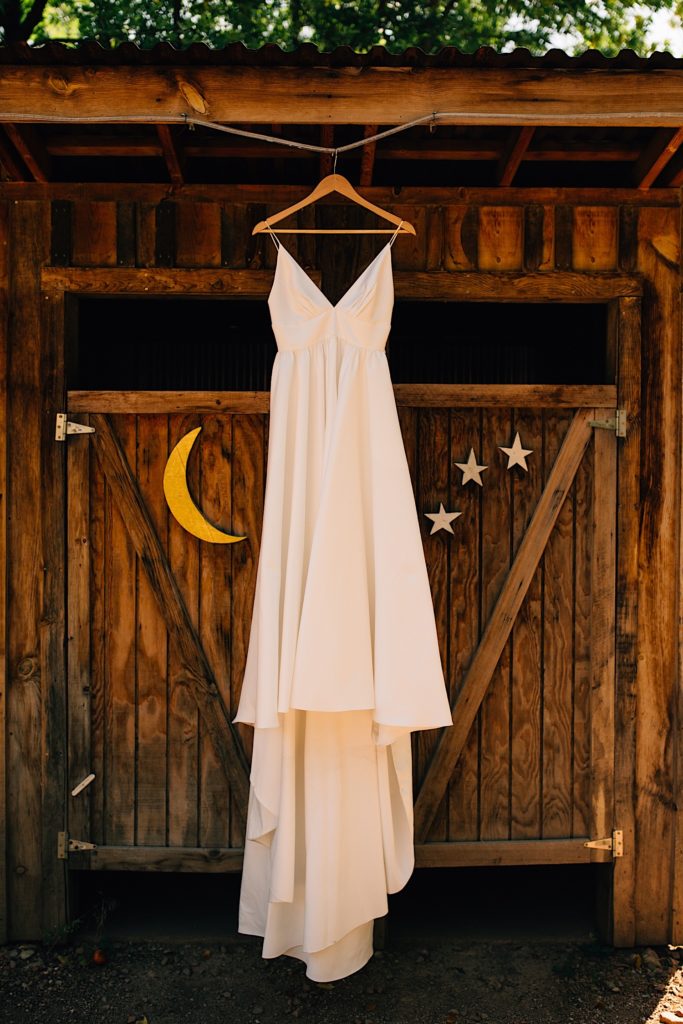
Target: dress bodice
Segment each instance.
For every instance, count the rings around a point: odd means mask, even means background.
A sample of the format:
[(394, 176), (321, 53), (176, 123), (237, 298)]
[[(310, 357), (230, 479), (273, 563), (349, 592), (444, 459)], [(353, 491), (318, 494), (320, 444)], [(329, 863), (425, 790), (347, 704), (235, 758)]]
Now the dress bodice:
[(385, 348), (391, 324), (394, 300), (394, 294), (390, 255), (392, 243), (388, 242), (354, 282), (336, 304), (332, 304), (283, 245), (279, 244), (274, 281), (268, 300), (278, 350), (298, 350), (308, 348), (329, 337), (336, 337), (364, 349), (381, 350)]

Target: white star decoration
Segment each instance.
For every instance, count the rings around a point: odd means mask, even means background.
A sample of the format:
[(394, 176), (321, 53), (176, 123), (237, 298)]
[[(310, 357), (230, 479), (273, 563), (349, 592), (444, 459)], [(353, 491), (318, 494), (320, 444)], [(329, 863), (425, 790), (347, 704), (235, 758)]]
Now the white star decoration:
[(517, 432), (512, 447), (507, 447), (499, 446), (502, 451), (508, 456), (508, 464), (507, 469), (510, 470), (513, 466), (518, 465), (525, 471), (528, 472), (528, 468), (526, 460), (526, 456), (532, 453), (534, 450), (527, 450), (522, 448), (519, 432)]
[(480, 486), (484, 486), (481, 477), (481, 472), (489, 468), (485, 465), (479, 465), (477, 464), (473, 448), (471, 448), (467, 463), (455, 463), (456, 466), (463, 471), (462, 485), (464, 485), (470, 480), (474, 481)]
[(433, 524), (430, 535), (441, 529), (445, 529), (454, 534), (450, 522), (460, 516), (462, 513), (458, 511), (452, 512), (446, 512), (442, 503), (440, 503), (439, 513), (423, 513), (429, 518), (433, 520)]

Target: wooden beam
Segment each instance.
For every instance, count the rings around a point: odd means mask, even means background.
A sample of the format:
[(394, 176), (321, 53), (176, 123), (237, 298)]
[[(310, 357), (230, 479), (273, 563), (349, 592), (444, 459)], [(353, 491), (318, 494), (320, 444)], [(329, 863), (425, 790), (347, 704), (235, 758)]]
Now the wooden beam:
[[(272, 161), (272, 165), (277, 178), (283, 177), (285, 173), (284, 154), (301, 156), (304, 151), (290, 149), (288, 146), (265, 143), (263, 145), (267, 147), (269, 152), (263, 156)], [(284, 133), (282, 123), (272, 123), (269, 127), (269, 134), (278, 137), (282, 137)]]
[(194, 872), (201, 873), (221, 873), (242, 871), (243, 849), (239, 848), (170, 847), (169, 846), (102, 846), (91, 852), (69, 855), (74, 867), (100, 871), (107, 870)]
[[(679, 188), (683, 183), (683, 151), (680, 147), (675, 157), (673, 157), (668, 166), (664, 175), (665, 183), (665, 187), (670, 187)], [(652, 190), (648, 190), (645, 194), (649, 195)]]
[[(638, 634), (635, 649), (637, 676), (627, 704), (636, 714), (626, 742), (636, 756), (631, 795), (635, 798), (635, 944), (671, 941), (672, 882), (675, 845), (675, 822), (680, 810), (674, 801), (674, 745), (676, 697), (682, 680), (678, 677), (681, 598), (675, 559), (681, 530), (680, 494), (681, 432), (680, 382), (683, 376), (681, 341), (681, 211), (640, 210), (638, 221), (638, 268), (647, 281), (647, 301), (643, 304), (641, 373), (639, 497), (630, 517), (639, 531), (639, 552), (636, 601)], [(619, 548), (624, 543), (619, 531)]]
[[(423, 160), (464, 161), (499, 160), (501, 156), (500, 141), (475, 138), (442, 139), (402, 137), (398, 136), (376, 145), (375, 160)], [(97, 131), (80, 135), (53, 133), (46, 140), (46, 150), (53, 156), (78, 157), (159, 157), (162, 153), (161, 144), (152, 138), (112, 136)], [(564, 141), (559, 138), (538, 141), (532, 150), (525, 150), (523, 161), (634, 162), (641, 154), (641, 147), (629, 141), (609, 140)], [(182, 152), (188, 158), (217, 159), (270, 159), (277, 149), (277, 159), (315, 159), (317, 155), (313, 152), (221, 135), (187, 143)], [(272, 125), (269, 131), (275, 136), (287, 136), (292, 129), (286, 129), (281, 125)], [(356, 157), (370, 150), (371, 145), (356, 151)], [(366, 126), (369, 135), (376, 133), (376, 126)]]
[(151, 587), (184, 670), (188, 689), (194, 698), (217, 757), (231, 786), (235, 806), (243, 825), (246, 818), (249, 784), (247, 763), (239, 736), (223, 701), (212, 670), (175, 579), (123, 450), (108, 418), (102, 414), (91, 414), (90, 422), (96, 431), (90, 437), (112, 493)]
[[(591, 851), (583, 845), (589, 836), (566, 839), (502, 841), (469, 841), (429, 843), (415, 846), (415, 865), (420, 868), (467, 866), (499, 866), (510, 865), (590, 863)], [(102, 846), (91, 852), (71, 854), (69, 860), (73, 867), (101, 871), (107, 870), (166, 871), (193, 873), (228, 873), (242, 870), (243, 850), (239, 848), (212, 848), (148, 846)]]
[(519, 548), (453, 705), (453, 726), (443, 731), (415, 802), (415, 836), (418, 843), (425, 840), (454, 768), (467, 740), (469, 732), (528, 589), (544, 551), (560, 510), (573, 481), (593, 431), (588, 421), (594, 417), (594, 410), (584, 408), (577, 411), (567, 432), (525, 536)]
[[(372, 183), (373, 172), (377, 149), (377, 142), (372, 142), (365, 145), (361, 150), (361, 162), (359, 182), (361, 187), (369, 187)], [(378, 133), (378, 125), (364, 125), (363, 137), (366, 139)]]
[[(6, 303), (10, 312), (8, 327), (7, 439), (7, 485), (4, 496), (7, 512), (7, 598), (7, 655), (6, 718), (2, 744), (6, 759), (8, 784), (5, 793), (7, 816), (6, 853), (9, 941), (42, 936), (45, 920), (41, 906), (47, 886), (58, 884), (58, 863), (51, 843), (50, 863), (46, 863), (48, 830), (57, 817), (52, 812), (43, 826), (42, 815), (46, 800), (56, 795), (65, 767), (64, 734), (59, 741), (45, 720), (47, 700), (57, 713), (63, 702), (63, 675), (56, 677), (54, 689), (42, 673), (46, 666), (45, 630), (50, 624), (41, 617), (49, 610), (59, 586), (60, 565), (54, 562), (55, 547), (49, 543), (47, 564), (42, 549), (44, 534), (53, 524), (59, 538), (63, 529), (63, 506), (59, 500), (53, 464), (48, 464), (46, 478), (40, 457), (48, 454), (48, 422), (57, 410), (53, 381), (48, 382), (47, 395), (43, 395), (42, 361), (44, 344), (42, 306), (49, 305), (40, 290), (39, 267), (50, 258), (50, 212), (49, 203), (11, 203), (7, 238), (15, 243), (9, 253)], [(55, 768), (49, 794), (43, 788), (45, 766)], [(53, 627), (57, 633), (65, 625), (58, 605)], [(58, 795), (64, 810), (64, 790)], [(54, 425), (50, 432), (54, 449)]]
[[(620, 444), (618, 454), (616, 621), (615, 746), (614, 775), (614, 823), (624, 834), (624, 856), (615, 860), (612, 893), (613, 945), (631, 948), (638, 940), (638, 925), (636, 907), (637, 875), (636, 871), (638, 834), (636, 826), (637, 748), (637, 714), (641, 691), (639, 685), (640, 644), (638, 591), (641, 571), (639, 527), (642, 515), (641, 480), (641, 361), (642, 315), (641, 300), (626, 297), (618, 301), (615, 315), (618, 351), (618, 401), (627, 413), (627, 435)], [(679, 942), (672, 934), (671, 941)]]
[(637, 162), (633, 173), (634, 181), (638, 188), (644, 190), (650, 188), (663, 169), (677, 152), (683, 141), (683, 126), (673, 131), (669, 129), (661, 129), (655, 132), (652, 139)]
[(10, 214), (9, 203), (0, 203), (0, 734), (4, 739), (0, 747), (0, 944), (9, 943), (8, 896), (8, 855), (7, 785), (10, 766), (9, 762), (8, 745), (5, 739), (9, 735), (7, 690), (10, 676), (8, 662), (8, 592), (8, 515), (7, 492), (8, 468), (8, 403), (9, 327), (10, 306), (9, 301), (10, 269), (9, 239), (10, 235)]
[[(503, 385), (393, 384), (396, 405), (413, 407), (573, 408), (583, 406), (616, 407), (616, 385)], [(67, 407), (70, 412), (149, 413), (180, 413), (193, 412), (224, 413), (269, 412), (269, 391), (84, 391), (74, 390), (67, 393)]]
[(35, 127), (29, 124), (20, 126), (11, 122), (5, 122), (5, 130), (17, 151), (35, 180), (39, 182), (49, 182), (51, 175), (51, 159), (36, 131)]
[[(643, 285), (638, 277), (607, 273), (585, 274), (569, 271), (550, 274), (544, 272), (522, 273), (514, 271), (488, 272), (396, 271), (394, 275), (395, 296), (399, 299), (430, 301), (586, 302), (607, 301), (625, 295), (641, 295)], [(171, 293), (233, 298), (266, 297), (272, 285), (273, 270), (180, 269), (176, 268), (81, 268), (43, 267), (41, 275), (44, 287), (91, 294), (119, 294), (161, 295)]]
[(182, 186), (184, 183), (183, 163), (182, 156), (179, 152), (173, 130), (170, 126), (163, 124), (158, 124), (156, 126), (164, 158), (171, 182), (175, 186)]
[(521, 162), (524, 158), (536, 129), (526, 126), (513, 131), (505, 153), (500, 158), (496, 172), (497, 184), (502, 187), (510, 186)]
[(107, 135), (97, 131), (80, 134), (70, 134), (50, 133), (45, 140), (45, 147), (48, 153), (53, 156), (82, 158), (91, 156), (98, 157), (116, 157), (147, 158), (164, 156), (160, 139), (151, 134), (147, 137), (114, 135)]
[[(322, 124), (320, 131), (320, 145), (326, 147), (332, 147), (334, 144), (334, 130), (332, 125), (328, 124)], [(319, 173), (321, 178), (331, 173), (333, 168), (333, 158), (332, 154), (322, 153), (319, 159)], [(296, 151), (300, 153), (303, 151)]]
[(178, 118), (187, 113), (225, 123), (392, 124), (430, 115), (434, 111), (451, 113), (450, 123), (576, 125), (680, 126), (683, 121), (683, 73), (669, 69), (623, 70), (516, 68), (425, 68), (416, 73), (413, 68), (229, 67), (229, 89), (226, 85), (226, 67), (140, 66), (98, 66), (95, 75), (89, 66), (3, 65), (0, 69), (0, 120), (28, 121), (37, 114), (53, 117), (113, 115)]
[[(680, 195), (676, 187), (662, 187), (645, 191), (634, 188), (573, 188), (569, 187), (507, 188), (503, 197), (496, 187), (407, 186), (400, 191), (400, 206), (479, 205), (496, 205), (525, 206), (532, 202), (547, 206), (568, 205), (592, 205), (619, 206), (626, 203), (636, 203), (640, 206), (680, 207)], [(162, 183), (106, 183), (96, 182), (24, 183), (0, 182), (0, 199), (10, 200), (45, 199), (157, 203), (169, 198), (169, 185)], [(187, 199), (196, 202), (291, 204), (301, 199), (311, 190), (312, 180), (309, 186), (266, 184), (192, 184), (173, 190), (173, 199)], [(374, 185), (364, 190), (364, 195), (377, 205), (392, 206), (398, 198), (392, 187)], [(320, 202), (339, 202), (332, 195)]]
[(21, 162), (16, 151), (5, 133), (0, 132), (0, 162), (9, 178), (21, 182), (29, 180), (27, 173)]
[(532, 149), (525, 151), (523, 160), (531, 162), (557, 161), (586, 162), (629, 162), (635, 160), (640, 153), (640, 147), (629, 140), (572, 140), (564, 141), (559, 134), (555, 139), (538, 140)]
[(40, 536), (41, 584), (39, 589), (40, 685), (42, 716), (41, 786), (42, 880), (41, 904), (43, 937), (64, 928), (67, 922), (66, 891), (66, 864), (55, 857), (55, 840), (66, 819), (67, 765), (65, 746), (67, 734), (66, 624), (66, 522), (64, 514), (66, 503), (66, 446), (55, 443), (54, 428), (56, 411), (63, 407), (65, 387), (64, 342), (64, 293), (57, 293), (41, 300), (40, 387)]
[(94, 294), (111, 294), (122, 293), (148, 295), (160, 295), (169, 293), (201, 295), (235, 298), (262, 298), (267, 296), (272, 285), (274, 272), (270, 270), (183, 269), (158, 267), (148, 268), (99, 268), (87, 269), (44, 267), (42, 273), (45, 287)]
[(415, 844), (415, 865), (419, 868), (434, 868), (464, 866), (490, 866), (552, 864), (591, 863), (591, 850), (583, 845), (590, 836), (567, 839), (462, 841)]

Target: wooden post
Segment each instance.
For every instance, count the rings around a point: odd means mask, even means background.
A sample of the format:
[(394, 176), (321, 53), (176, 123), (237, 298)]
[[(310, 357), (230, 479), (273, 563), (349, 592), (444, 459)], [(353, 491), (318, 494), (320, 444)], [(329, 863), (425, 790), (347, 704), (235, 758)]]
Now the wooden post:
[(617, 635), (615, 701), (614, 826), (624, 832), (624, 856), (615, 860), (613, 883), (613, 943), (617, 946), (631, 946), (637, 941), (635, 900), (636, 864), (635, 790), (636, 780), (636, 709), (638, 662), (639, 499), (640, 475), (640, 299), (623, 298), (618, 301), (618, 377), (619, 401), (628, 416), (627, 436), (620, 445), (618, 454), (617, 569)]
[(635, 767), (635, 826), (636, 838), (635, 892), (636, 940), (639, 944), (670, 942), (671, 899), (676, 808), (673, 800), (675, 711), (679, 654), (678, 648), (679, 600), (676, 556), (680, 533), (679, 477), (681, 472), (679, 387), (681, 378), (680, 209), (647, 209), (640, 210), (638, 229), (638, 270), (646, 279), (643, 319), (642, 379), (640, 421), (642, 432), (639, 505), (639, 539), (637, 677)]
[[(7, 389), (9, 307), (8, 303), (9, 253), (9, 204), (1, 201), (0, 206), (0, 736), (6, 737), (7, 707), (7, 605), (6, 601), (7, 581)], [(0, 945), (8, 942), (7, 816), (6, 797), (7, 763), (7, 749), (4, 740), (0, 745)]]
[[(54, 411), (51, 425), (48, 410), (53, 410), (59, 386), (54, 364), (56, 339), (52, 336), (41, 359), (41, 307), (44, 302), (39, 282), (41, 265), (48, 259), (50, 242), (50, 202), (28, 201), (10, 206), (10, 241), (12, 245), (9, 280), (9, 305), (17, 314), (10, 321), (11, 332), (8, 395), (8, 549), (10, 553), (8, 579), (7, 771), (13, 782), (7, 791), (7, 849), (9, 937), (12, 941), (37, 938), (57, 911), (60, 880), (55, 869), (57, 836), (55, 831), (52, 845), (43, 840), (43, 811), (49, 816), (45, 827), (54, 828), (58, 817), (50, 803), (60, 797), (64, 765), (50, 745), (54, 740), (63, 696), (56, 635), (63, 623), (56, 603), (60, 585), (59, 548), (64, 519), (56, 454), (48, 451), (48, 443), (54, 444)], [(40, 904), (46, 892), (50, 909), (44, 920)], [(45, 395), (42, 368), (51, 373)], [(47, 706), (52, 721), (43, 726), (43, 710)], [(58, 531), (53, 541), (46, 535), (52, 526)], [(43, 480), (43, 460), (48, 460), (47, 478)], [(49, 425), (53, 441), (47, 439)]]

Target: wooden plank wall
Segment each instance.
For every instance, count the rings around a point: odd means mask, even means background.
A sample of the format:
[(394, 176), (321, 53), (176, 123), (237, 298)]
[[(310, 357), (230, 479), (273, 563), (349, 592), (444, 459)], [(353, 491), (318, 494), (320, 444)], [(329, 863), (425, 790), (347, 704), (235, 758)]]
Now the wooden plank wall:
[[(574, 196), (564, 189), (556, 202), (547, 191), (520, 199), (520, 190), (477, 193), (476, 202), (459, 189), (450, 203), (429, 207), (406, 202), (395, 211), (412, 219), (418, 235), (398, 238), (393, 249), (396, 269), (472, 271), (575, 269), (590, 274), (616, 270), (641, 273), (645, 279), (641, 494), (637, 509), (640, 549), (637, 692), (634, 704), (635, 740), (621, 760), (631, 758), (636, 847), (635, 888), (636, 941), (642, 943), (683, 942), (683, 878), (674, 875), (674, 841), (683, 846), (681, 767), (673, 762), (679, 649), (678, 645), (680, 474), (680, 216), (678, 206), (639, 205), (632, 193), (621, 203), (617, 194)], [(53, 836), (43, 840), (41, 819), (46, 810), (44, 763), (54, 736), (45, 726), (47, 694), (59, 704), (63, 697), (41, 673), (41, 659), (54, 657), (53, 623), (43, 621), (43, 571), (47, 560), (45, 522), (58, 525), (64, 509), (44, 506), (46, 493), (38, 462), (42, 436), (56, 409), (46, 407), (42, 392), (39, 270), (41, 263), (103, 267), (210, 266), (259, 268), (273, 265), (275, 250), (269, 237), (251, 237), (251, 224), (279, 208), (279, 203), (132, 201), (129, 192), (123, 201), (33, 200), (6, 204), (0, 222), (10, 240), (7, 286), (9, 299), (8, 398), (8, 618), (5, 770), (7, 774), (7, 930), (12, 939), (36, 937), (47, 923), (40, 910)], [(361, 238), (347, 259), (333, 259), (325, 246), (316, 265), (316, 237), (290, 236), (288, 242), (303, 267), (321, 266), (322, 286), (332, 298), (367, 261), (371, 242)], [(184, 570), (190, 590), (198, 568), (189, 554)], [(181, 839), (190, 826), (176, 821), (172, 834)], [(321, 217), (352, 216), (321, 206)], [(58, 374), (48, 400), (52, 404), (59, 389)], [(519, 813), (533, 818), (534, 807), (519, 808)], [(48, 917), (58, 917), (53, 899)], [(672, 906), (672, 882), (677, 902)]]
[(40, 288), (40, 267), (49, 259), (50, 205), (44, 201), (10, 203), (8, 214), (9, 262), (8, 429), (7, 536), (8, 540), (7, 587), (7, 680), (5, 769), (7, 777), (7, 932), (10, 940), (35, 938), (63, 924), (65, 864), (56, 859), (57, 830), (63, 814), (64, 760), (64, 637), (63, 478), (54, 444), (54, 414), (63, 404), (63, 368), (57, 359), (52, 313), (44, 309)]
[[(594, 470), (591, 448), (586, 453), (498, 665), (427, 839), (433, 841), (550, 839), (590, 835), (590, 661), (593, 502)], [(492, 611), (573, 416), (573, 410), (485, 409), (419, 409), (401, 406), (400, 417), (419, 510), (436, 509), (440, 501), (461, 513), (452, 537), (443, 531), (430, 534), (425, 518), (421, 524), (443, 662), (452, 703), (460, 690), (470, 660)], [(429, 732), (415, 735), (414, 775), (416, 793), (428, 767), (439, 734)], [(519, 467), (510, 471), (499, 446), (511, 444), (517, 430), (530, 454), (527, 473)], [(453, 463), (465, 463), (471, 448), (482, 465), (484, 486), (462, 483), (462, 473)], [(609, 505), (615, 509), (614, 486)]]
[[(77, 478), (68, 485), (75, 519), (69, 546), (76, 576), (69, 588), (75, 619), (69, 630), (79, 647), (69, 659), (69, 679), (75, 689), (69, 746), (79, 761), (75, 769), (70, 765), (70, 786), (91, 770), (96, 774), (87, 802), (73, 801), (69, 811), (70, 831), (78, 830), (99, 846), (177, 846), (210, 848), (243, 847), (246, 800), (239, 800), (240, 814), (209, 733), (191, 696), (172, 631), (168, 627), (127, 528), (126, 520), (87, 437), (69, 445), (69, 470)], [(261, 412), (230, 415), (114, 415), (110, 418), (217, 683), (230, 719), (235, 715), (245, 666), (262, 523), (267, 419)], [(247, 536), (245, 541), (226, 545), (202, 544), (179, 525), (166, 506), (162, 480), (168, 455), (184, 434), (198, 425), (202, 430), (188, 464), (188, 482), (202, 510), (221, 530)], [(81, 675), (88, 679), (92, 709), (79, 709)], [(238, 726), (245, 747), (249, 753), (253, 730)], [(89, 549), (89, 570), (81, 556), (83, 540)], [(86, 650), (88, 634), (95, 640), (91, 651)], [(90, 760), (83, 734), (89, 731)]]

